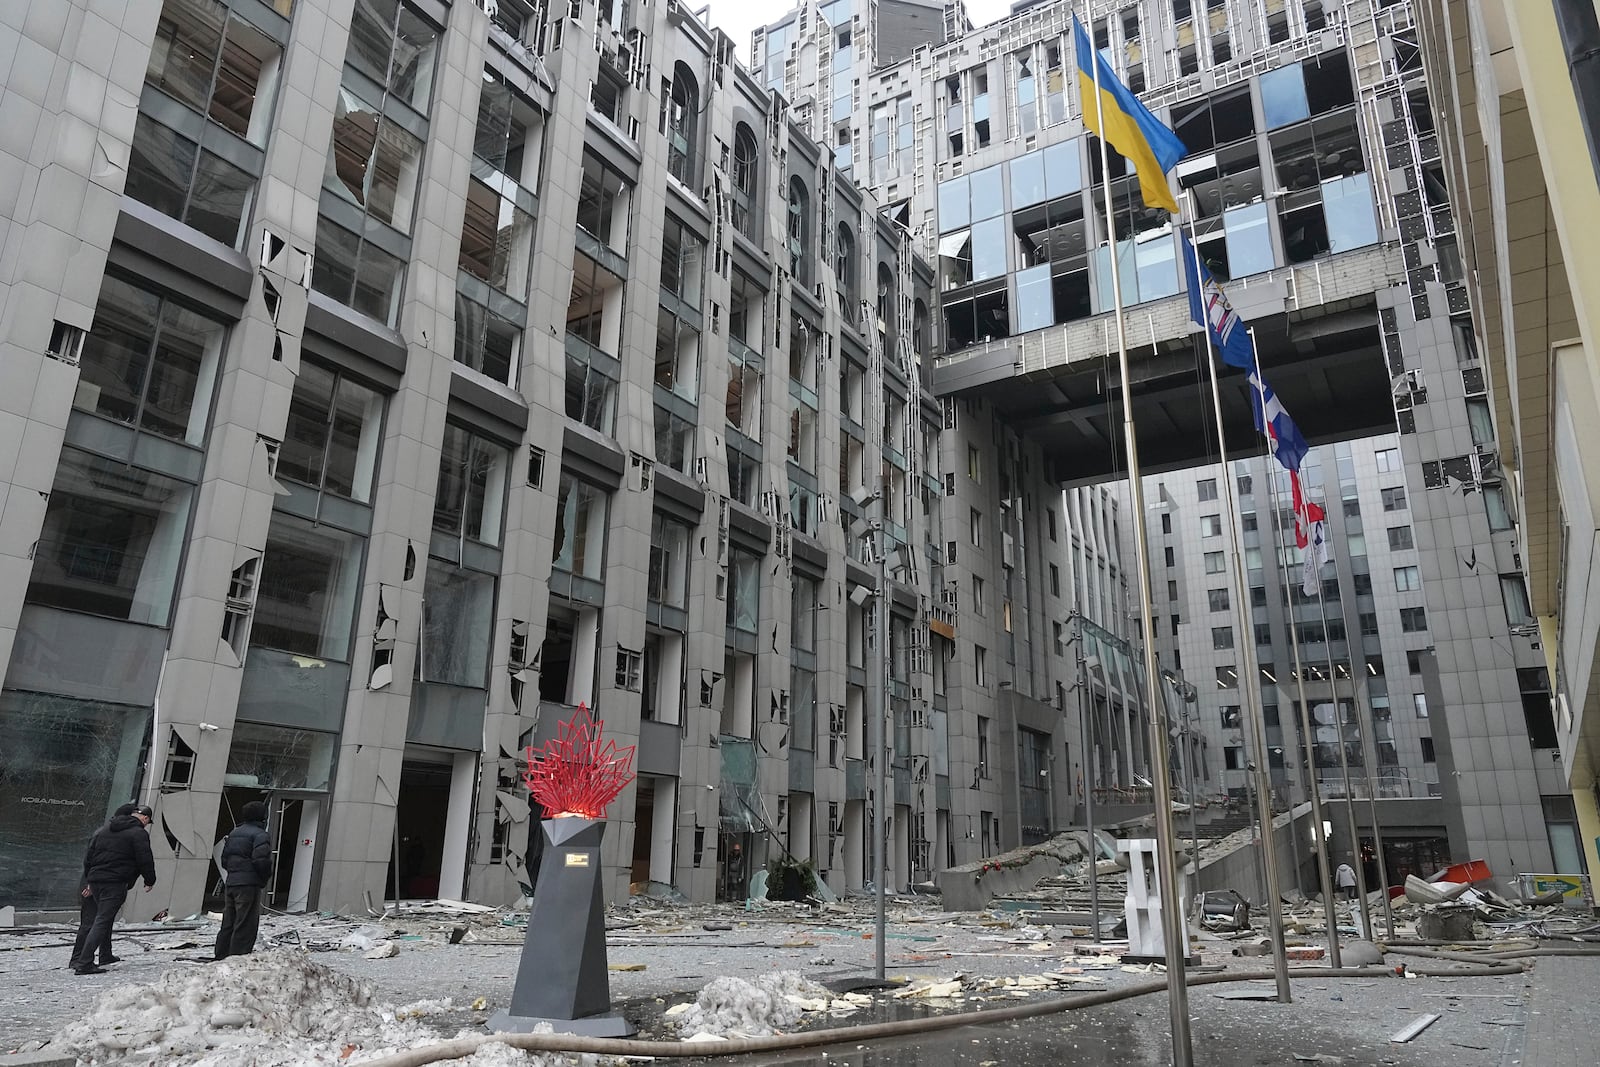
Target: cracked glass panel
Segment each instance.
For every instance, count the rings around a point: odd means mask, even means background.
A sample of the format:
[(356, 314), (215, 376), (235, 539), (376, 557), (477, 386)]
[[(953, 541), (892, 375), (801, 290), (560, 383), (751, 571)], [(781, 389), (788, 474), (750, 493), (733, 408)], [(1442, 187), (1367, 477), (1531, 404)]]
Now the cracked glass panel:
[(61, 907), (76, 897), (84, 853), (91, 836), (117, 805), (132, 800), (140, 779), (148, 742), (150, 709), (11, 690), (0, 693), (0, 728), (6, 741), (0, 749), (0, 842), (0, 900), (21, 907)]
[(335, 734), (241, 722), (236, 724), (225, 774), (225, 785), (266, 789), (294, 789), (327, 790), (336, 738)]

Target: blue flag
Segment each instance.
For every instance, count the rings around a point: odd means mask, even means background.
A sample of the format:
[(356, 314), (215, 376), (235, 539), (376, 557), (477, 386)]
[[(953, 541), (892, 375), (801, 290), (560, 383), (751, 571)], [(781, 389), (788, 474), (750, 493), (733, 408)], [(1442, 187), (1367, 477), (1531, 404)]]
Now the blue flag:
[(1221, 287), (1202, 262), (1197, 263), (1195, 250), (1186, 232), (1180, 231), (1182, 258), (1186, 275), (1191, 316), (1195, 324), (1207, 327), (1211, 334), (1211, 342), (1224, 363), (1248, 371), (1254, 369), (1254, 355), (1247, 326), (1232, 308)]
[(1269, 451), (1287, 471), (1297, 472), (1309, 450), (1309, 444), (1270, 386), (1253, 371), (1249, 377), (1252, 388), (1252, 408), (1256, 427), (1267, 437)]

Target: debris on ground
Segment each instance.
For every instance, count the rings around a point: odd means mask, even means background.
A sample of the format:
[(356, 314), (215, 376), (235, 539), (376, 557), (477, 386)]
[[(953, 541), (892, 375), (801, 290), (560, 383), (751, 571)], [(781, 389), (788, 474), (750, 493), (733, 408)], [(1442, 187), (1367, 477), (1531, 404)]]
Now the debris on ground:
[[(80, 1062), (142, 1064), (164, 1067), (223, 1067), (247, 1061), (253, 1067), (331, 1067), (441, 1040), (449, 1036), (423, 1020), (454, 1008), (450, 1000), (428, 1000), (397, 1007), (377, 1003), (370, 985), (315, 962), (305, 953), (290, 949), (273, 949), (204, 966), (193, 965), (171, 968), (152, 983), (117, 986), (100, 996), (89, 1013), (60, 1030), (44, 1049), (77, 1057)], [(476, 1067), (503, 1067), (578, 1063), (573, 1057), (532, 1056), (502, 1045), (491, 1045), (466, 1062)]]

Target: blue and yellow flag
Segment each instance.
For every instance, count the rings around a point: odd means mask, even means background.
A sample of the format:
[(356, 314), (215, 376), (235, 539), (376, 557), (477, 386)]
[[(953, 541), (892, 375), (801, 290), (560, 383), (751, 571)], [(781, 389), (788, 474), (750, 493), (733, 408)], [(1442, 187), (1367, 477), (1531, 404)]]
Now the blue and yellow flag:
[[(1165, 175), (1186, 153), (1186, 148), (1174, 132), (1154, 117), (1116, 77), (1103, 57), (1094, 52), (1084, 28), (1074, 15), (1074, 33), (1080, 90), (1085, 124), (1091, 131), (1101, 136), (1132, 164), (1139, 178), (1143, 200), (1146, 206), (1178, 213), (1179, 209)], [(1101, 130), (1095, 102), (1094, 74), (1090, 62), (1099, 63), (1100, 102), (1106, 128)]]

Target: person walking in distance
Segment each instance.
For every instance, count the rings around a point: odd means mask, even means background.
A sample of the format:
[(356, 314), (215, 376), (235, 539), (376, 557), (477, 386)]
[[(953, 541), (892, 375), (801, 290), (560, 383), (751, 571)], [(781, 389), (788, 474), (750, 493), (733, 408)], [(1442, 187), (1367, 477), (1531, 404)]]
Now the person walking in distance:
[(240, 823), (227, 835), (220, 857), (224, 873), (224, 906), (222, 922), (216, 941), (214, 959), (252, 953), (257, 935), (262, 905), (262, 892), (272, 873), (271, 841), (265, 827), (267, 815), (266, 804), (253, 800), (242, 807)]
[(72, 965), (75, 974), (82, 975), (105, 973), (94, 961), (111, 959), (111, 931), (116, 917), (134, 883), (142, 876), (147, 893), (157, 881), (148, 830), (154, 812), (148, 805), (126, 805), (92, 836), (84, 861), (84, 893), (94, 904), (92, 911), (86, 906), (81, 908), (79, 936), (75, 944)]
[(1349, 863), (1341, 863), (1335, 871), (1335, 882), (1338, 889), (1346, 900), (1354, 900), (1357, 895), (1357, 878), (1354, 870)]
[[(97, 905), (87, 879), (85, 874), (80, 880), (79, 889), (80, 911), (80, 921), (73, 950), (68, 965), (69, 969), (76, 971), (97, 911)], [(109, 932), (100, 947), (98, 959), (87, 960), (102, 967), (122, 961), (112, 951)], [(118, 806), (112, 817), (123, 817), (132, 815), (136, 807), (132, 802)]]

